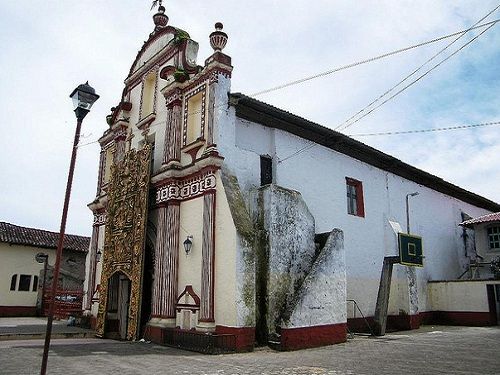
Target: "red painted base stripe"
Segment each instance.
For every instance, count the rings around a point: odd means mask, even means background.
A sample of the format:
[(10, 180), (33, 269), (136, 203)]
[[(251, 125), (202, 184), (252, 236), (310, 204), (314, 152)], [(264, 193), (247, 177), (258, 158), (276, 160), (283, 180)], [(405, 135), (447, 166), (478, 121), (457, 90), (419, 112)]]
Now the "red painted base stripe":
[(236, 338), (236, 352), (242, 352), (253, 351), (255, 344), (255, 327), (230, 327), (217, 325), (215, 332), (217, 334), (233, 334)]
[(37, 314), (36, 307), (34, 306), (0, 306), (0, 317), (7, 317), (28, 316), (36, 316)]
[(285, 329), (287, 328), (281, 328), (281, 350), (295, 350), (322, 346), (345, 342), (346, 340), (346, 323), (339, 323), (339, 324), (293, 328)]

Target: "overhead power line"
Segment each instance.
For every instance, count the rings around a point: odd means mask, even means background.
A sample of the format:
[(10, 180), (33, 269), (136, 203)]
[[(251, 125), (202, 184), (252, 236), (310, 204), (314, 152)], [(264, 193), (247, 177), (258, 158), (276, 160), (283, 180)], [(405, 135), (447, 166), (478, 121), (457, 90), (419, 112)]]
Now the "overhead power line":
[[(500, 4), (493, 9), (484, 16), (468, 29), (466, 30), (431, 57), (396, 84), (390, 88), (371, 102), (334, 129), (341, 131), (345, 129), (360, 120), (351, 121), (364, 112), (372, 106), (394, 90), (418, 72), (425, 66), (432, 61), (438, 56), (444, 52), (450, 47), (463, 37), (470, 31), (474, 29), (479, 23), (483, 21), (493, 13), (499, 8), (500, 8)], [(490, 27), (494, 25), (493, 23)]]
[(295, 85), (299, 84), (318, 78), (322, 77), (344, 70), (375, 61), (414, 49), (420, 47), (441, 41), (464, 33), (476, 29), (495, 24), (500, 21), (500, 19), (495, 20), (463, 30), (427, 41), (389, 52), (380, 55), (332, 69), (327, 71), (279, 85), (274, 87), (263, 90), (250, 95), (250, 97), (255, 97)]
[[(414, 80), (399, 90), (376, 106), (348, 125), (344, 126), (342, 130), (344, 130), (353, 125), (379, 108), (412, 86), (447, 61), (452, 57), (476, 40), (486, 32), (494, 26), (494, 23), (486, 29), (456, 50), (451, 54), (428, 70), (424, 73), (419, 76)], [(334, 129), (337, 130), (338, 126)]]
[[(497, 23), (498, 21), (493, 22), (484, 30), (479, 34), (456, 50), (454, 52), (438, 63), (404, 87), (375, 107), (369, 111), (352, 123), (350, 125), (354, 124), (374, 111), (401, 93), (426, 76), (432, 71), (441, 65), (476, 40)], [(310, 149), (317, 144), (314, 142), (310, 142), (309, 144), (300, 149), (284, 158), (278, 161), (281, 163), (306, 151)], [(348, 127), (344, 127), (343, 131), (344, 130)], [(335, 131), (338, 128), (334, 128)]]
[(466, 130), (475, 128), (500, 125), (500, 120), (495, 122), (491, 122), (483, 123), (468, 125), (460, 125), (456, 126), (435, 128), (423, 129), (400, 131), (380, 132), (374, 133), (349, 134), (350, 137), (359, 137), (376, 136), (397, 135), (401, 135), (419, 133), (438, 132), (447, 131), (462, 130)]

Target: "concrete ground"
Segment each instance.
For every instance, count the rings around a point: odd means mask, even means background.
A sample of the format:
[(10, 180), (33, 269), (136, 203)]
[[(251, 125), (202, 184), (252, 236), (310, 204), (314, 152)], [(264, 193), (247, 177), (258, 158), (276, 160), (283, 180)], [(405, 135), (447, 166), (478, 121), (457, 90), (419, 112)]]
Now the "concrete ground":
[[(45, 338), (47, 319), (46, 317), (14, 317), (10, 318), (2, 317), (0, 320), (0, 341), (5, 340), (28, 339)], [(73, 337), (93, 337), (93, 331), (77, 327), (67, 326), (67, 320), (53, 320), (52, 337), (58, 338)], [(0, 374), (2, 373), (0, 367)]]
[[(487, 328), (428, 326), (419, 330), (390, 334), (380, 338), (372, 338), (357, 336), (346, 343), (321, 348), (290, 352), (276, 352), (269, 349), (259, 349), (251, 353), (209, 356), (146, 343), (134, 343), (95, 339), (76, 339), (54, 340), (51, 346), (48, 365), (48, 374), (70, 374), (74, 375), (113, 374), (127, 375), (132, 374), (194, 374), (217, 375), (244, 374), (278, 375), (299, 374), (359, 375), (378, 374), (500, 374), (500, 327)], [(39, 340), (25, 341), (0, 341), (0, 374), (39, 374), (43, 342)]]

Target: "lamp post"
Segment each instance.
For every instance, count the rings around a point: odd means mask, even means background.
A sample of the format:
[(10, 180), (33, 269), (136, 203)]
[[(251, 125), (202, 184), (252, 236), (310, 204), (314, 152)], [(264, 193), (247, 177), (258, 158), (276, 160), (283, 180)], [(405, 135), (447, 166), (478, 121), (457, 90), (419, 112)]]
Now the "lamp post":
[(46, 280), (48, 261), (48, 254), (47, 254), (40, 252), (35, 256), (35, 260), (39, 263), (43, 263), (44, 265), (43, 274), (42, 289), (42, 293), (40, 301), (40, 315), (43, 315), (44, 304), (43, 301), (45, 294), (46, 285)]
[(419, 195), (419, 192), (414, 192), (406, 195), (406, 210), (407, 228), (407, 234), (410, 234), (410, 225), (409, 206), (409, 197)]
[(63, 245), (67, 216), (76, 158), (77, 146), (79, 141), (82, 122), (90, 110), (92, 106), (99, 97), (93, 88), (87, 82), (78, 86), (70, 95), (73, 101), (75, 114), (77, 119), (77, 124), (74, 139), (64, 202), (59, 235), (56, 253), (56, 258), (53, 270), (53, 277), (51, 291), (51, 301), (49, 308), (43, 356), (40, 375), (45, 375), (47, 367), (48, 354), (50, 343), (55, 303), (55, 297), (57, 289)]

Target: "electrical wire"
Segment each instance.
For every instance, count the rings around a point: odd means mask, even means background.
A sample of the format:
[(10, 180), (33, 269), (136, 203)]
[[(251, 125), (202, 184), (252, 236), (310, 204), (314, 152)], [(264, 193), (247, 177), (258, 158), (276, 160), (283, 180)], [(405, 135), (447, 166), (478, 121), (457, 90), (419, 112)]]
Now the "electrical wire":
[(496, 23), (500, 21), (500, 19), (492, 21), (463, 30), (427, 41), (393, 51), (380, 55), (356, 62), (332, 69), (321, 73), (289, 82), (267, 89), (255, 93), (249, 96), (251, 97), (255, 97), (295, 85), (299, 84), (318, 78), (322, 77), (344, 70), (375, 61), (407, 51), (430, 44), (444, 40), (467, 32), (476, 29), (488, 26)]
[(409, 88), (447, 61), (452, 57), (476, 40), (495, 25), (493, 24), (484, 30), (479, 34), (463, 45), (458, 49), (434, 66), (414, 80), (409, 84), (405, 86), (394, 94), (369, 111), (364, 114), (360, 117), (348, 125), (344, 126), (342, 130), (344, 130), (358, 122), (362, 119), (370, 114)]
[(400, 135), (420, 133), (437, 132), (459, 130), (466, 130), (475, 128), (500, 125), (500, 121), (491, 122), (483, 123), (468, 125), (462, 125), (447, 127), (434, 128), (400, 131), (381, 132), (373, 133), (349, 134), (349, 137), (360, 137), (377, 136), (396, 135)]
[(489, 12), (468, 29), (463, 32), (456, 38), (435, 54), (416, 69), (401, 80), (363, 108), (334, 129), (341, 131), (352, 125), (351, 120), (352, 120), (365, 111), (384, 97), (402, 84), (411, 77), (413, 76), (425, 66), (432, 61), (438, 56), (444, 52), (450, 47), (463, 37), (470, 31), (474, 29), (477, 25), (488, 17), (500, 7), (499, 3), (494, 9)]
[[(367, 116), (380, 107), (419, 81), (452, 57), (476, 40), (495, 25), (499, 21), (496, 21), (489, 26), (479, 34), (463, 45), (451, 54), (445, 58), (414, 80), (409, 84), (405, 86), (394, 94), (372, 109), (359, 118), (355, 121), (348, 126), (350, 126), (359, 121), (363, 118)], [(288, 156), (280, 160), (277, 162), (281, 163), (306, 151), (315, 146), (316, 144), (315, 142), (311, 142), (307, 145)], [(344, 130), (348, 127), (344, 127), (343, 130)]]

